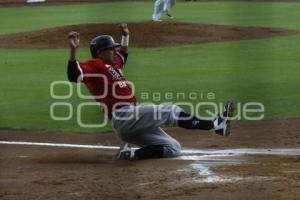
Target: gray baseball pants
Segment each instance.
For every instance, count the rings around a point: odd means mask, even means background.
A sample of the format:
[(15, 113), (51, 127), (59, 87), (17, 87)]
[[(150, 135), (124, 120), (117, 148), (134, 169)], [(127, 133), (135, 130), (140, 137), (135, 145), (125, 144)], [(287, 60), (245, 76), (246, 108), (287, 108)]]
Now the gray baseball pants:
[(154, 11), (152, 17), (153, 20), (159, 20), (163, 11), (165, 2), (165, 0), (156, 0), (154, 4)]
[(123, 141), (143, 147), (151, 145), (159, 145), (163, 146), (163, 157), (174, 157), (179, 155), (181, 150), (181, 146), (178, 141), (171, 137), (165, 132), (161, 128), (161, 126), (168, 125), (173, 126), (177, 126), (177, 120), (182, 109), (175, 105), (126, 105), (112, 113), (112, 117), (111, 122), (113, 127), (115, 131)]
[(177, 0), (156, 0), (154, 6), (154, 11), (152, 17), (153, 20), (159, 20), (161, 17), (161, 15), (163, 11), (170, 12), (172, 7), (175, 5), (176, 1)]

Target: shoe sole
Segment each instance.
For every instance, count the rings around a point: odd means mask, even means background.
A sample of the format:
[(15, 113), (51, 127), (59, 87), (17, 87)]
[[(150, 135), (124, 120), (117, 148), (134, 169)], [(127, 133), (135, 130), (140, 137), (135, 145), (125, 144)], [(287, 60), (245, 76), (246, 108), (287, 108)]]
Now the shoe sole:
[(115, 157), (115, 160), (122, 160), (121, 156), (120, 155), (121, 151), (125, 148), (128, 147), (128, 143), (125, 143), (119, 150)]
[(227, 119), (233, 116), (234, 110), (233, 104), (232, 102), (228, 102), (226, 105), (226, 126), (223, 133), (223, 136), (229, 136), (230, 134), (230, 119)]

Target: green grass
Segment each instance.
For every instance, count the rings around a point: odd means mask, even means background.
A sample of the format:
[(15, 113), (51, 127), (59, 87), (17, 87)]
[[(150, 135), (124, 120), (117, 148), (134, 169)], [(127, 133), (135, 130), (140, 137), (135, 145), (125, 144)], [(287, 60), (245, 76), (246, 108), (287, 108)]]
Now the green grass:
[(0, 8), (0, 21), (1, 27), (0, 34), (34, 30), (52, 27), (74, 24), (95, 23), (105, 23), (135, 21), (139, 21), (148, 20), (151, 12), (150, 4), (142, 3), (103, 3), (99, 4), (76, 5), (66, 6), (57, 6), (13, 8)]
[[(36, 7), (4, 8), (0, 8), (0, 23), (1, 25), (0, 34), (15, 33), (15, 32), (28, 31), (46, 28), (73, 24), (92, 23), (113, 23), (135, 21), (142, 21), (149, 20), (153, 9), (153, 3), (142, 2), (142, 3), (134, 2), (136, 3), (116, 3), (94, 4), (80, 5), (58, 6)], [(262, 3), (215, 2), (211, 3), (178, 3), (174, 9), (175, 20), (199, 23), (228, 24), (232, 25), (255, 26), (282, 27), (285, 28), (300, 28), (300, 16), (299, 12), (300, 8), (300, 3)]]
[[(125, 72), (126, 77), (135, 83), (138, 97), (144, 92), (162, 92), (194, 92), (201, 93), (214, 92), (216, 96), (215, 102), (224, 101), (228, 98), (238, 102), (260, 101), (266, 106), (266, 119), (300, 118), (300, 96), (299, 92), (300, 60), (299, 52), (300, 35), (293, 36), (256, 40), (215, 43), (152, 49), (131, 49)], [(0, 128), (37, 129), (55, 131), (100, 132), (111, 130), (110, 126), (100, 129), (92, 129), (80, 128), (76, 121), (76, 109), (79, 103), (89, 101), (79, 99), (75, 93), (69, 100), (53, 100), (50, 95), (50, 85), (53, 81), (66, 80), (66, 62), (68, 55), (68, 50), (12, 50), (0, 49), (0, 70), (1, 76), (0, 83), (1, 99)], [(81, 23), (135, 21), (148, 20), (152, 10), (152, 3), (124, 3), (116, 5), (110, 3), (69, 6), (16, 8), (0, 8), (1, 27), (0, 34), (32, 30), (63, 25)], [(208, 23), (253, 26), (278, 27), (300, 29), (300, 4), (294, 3), (191, 3), (187, 4), (179, 3), (174, 10), (175, 20), (199, 23)], [(70, 121), (55, 121), (51, 119), (49, 113), (50, 105), (55, 102), (67, 102), (73, 105), (74, 114)], [(102, 115), (98, 108), (92, 107), (83, 111), (85, 122), (102, 121)], [(90, 58), (87, 49), (81, 49), (79, 59), (84, 60)], [(58, 87), (55, 91), (60, 94), (67, 93), (66, 87)], [(55, 115), (65, 116), (65, 109), (57, 109)], [(195, 104), (206, 99), (200, 97), (196, 100), (188, 100)], [(173, 99), (180, 101), (185, 99)]]

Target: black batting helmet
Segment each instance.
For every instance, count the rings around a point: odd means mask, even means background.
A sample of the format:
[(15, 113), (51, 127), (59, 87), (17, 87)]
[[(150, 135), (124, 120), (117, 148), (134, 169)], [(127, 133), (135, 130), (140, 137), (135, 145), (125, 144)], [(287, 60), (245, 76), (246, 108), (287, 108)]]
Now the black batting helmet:
[(99, 53), (103, 51), (116, 48), (122, 46), (118, 43), (116, 43), (112, 37), (113, 36), (107, 35), (100, 35), (102, 36), (98, 36), (93, 39), (92, 40), (90, 43), (90, 51), (93, 58), (97, 58)]

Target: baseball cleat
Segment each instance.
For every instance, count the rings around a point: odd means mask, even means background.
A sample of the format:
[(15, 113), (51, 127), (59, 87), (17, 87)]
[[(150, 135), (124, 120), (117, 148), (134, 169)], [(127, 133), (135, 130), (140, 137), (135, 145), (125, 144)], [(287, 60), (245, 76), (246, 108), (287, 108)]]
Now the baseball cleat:
[(173, 19), (173, 16), (169, 13), (167, 11), (166, 15), (171, 19)]
[(134, 158), (134, 151), (129, 145), (128, 147), (128, 143), (127, 143), (122, 147), (121, 147), (119, 151), (115, 157), (116, 160), (133, 160)]
[(231, 102), (229, 102), (225, 105), (223, 114), (219, 114), (213, 122), (214, 126), (215, 133), (219, 135), (225, 136), (229, 136), (230, 134), (230, 117), (234, 116), (233, 115), (234, 110), (233, 103)]
[(162, 22), (162, 20), (160, 19), (154, 19), (153, 17), (152, 21), (155, 22)]

